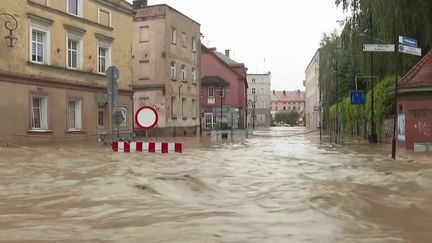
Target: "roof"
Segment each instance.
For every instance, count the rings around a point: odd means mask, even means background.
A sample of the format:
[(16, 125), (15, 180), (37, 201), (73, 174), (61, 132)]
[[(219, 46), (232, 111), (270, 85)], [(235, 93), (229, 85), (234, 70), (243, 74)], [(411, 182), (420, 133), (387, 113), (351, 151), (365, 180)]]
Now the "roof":
[(202, 85), (205, 86), (222, 86), (222, 87), (230, 85), (228, 84), (230, 83), (226, 81), (218, 76), (206, 76), (202, 78)]
[(229, 65), (235, 65), (240, 64), (229, 57), (225, 55), (222, 53), (216, 51), (214, 52), (216, 56), (217, 56), (223, 61)]
[(305, 99), (303, 95), (304, 92), (303, 91), (273, 91), (272, 94), (272, 101), (275, 102), (305, 102)]
[(432, 49), (403, 77), (398, 81), (399, 88), (415, 88), (432, 87)]
[[(149, 17), (149, 15), (147, 11), (145, 11), (145, 10), (153, 8), (157, 8), (164, 7), (170, 9), (175, 12), (181, 15), (187, 19), (188, 19), (196, 24), (200, 26), (200, 23), (199, 23), (181, 12), (170, 6), (166, 4), (158, 4), (154, 5), (149, 5), (146, 7), (142, 9), (137, 9), (135, 10), (137, 13), (135, 17), (136, 18), (140, 18)], [(152, 16), (151, 14), (150, 16)]]

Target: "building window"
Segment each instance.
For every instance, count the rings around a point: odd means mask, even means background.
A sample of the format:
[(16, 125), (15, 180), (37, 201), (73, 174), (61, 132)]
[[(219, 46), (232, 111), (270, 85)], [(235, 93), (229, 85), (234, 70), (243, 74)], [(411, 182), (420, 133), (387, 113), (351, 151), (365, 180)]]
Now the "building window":
[(104, 111), (98, 111), (98, 126), (103, 127), (104, 125)]
[(186, 67), (187, 66), (183, 65), (181, 66), (182, 80), (183, 81), (185, 82), (187, 79), (187, 74)]
[(192, 68), (191, 73), (192, 79), (192, 83), (196, 83), (196, 69), (194, 68)]
[(256, 94), (256, 88), (252, 88), (251, 92), (253, 93), (251, 94)]
[(110, 48), (108, 45), (99, 43), (98, 48), (98, 59), (97, 57), (98, 65), (98, 73), (103, 74), (107, 73), (106, 72), (106, 71), (110, 65)]
[(213, 98), (214, 96), (214, 87), (209, 87), (208, 90), (208, 97), (209, 97)]
[(192, 37), (192, 51), (195, 52), (197, 51), (197, 44), (196, 37)]
[(140, 42), (148, 42), (150, 38), (148, 37), (150, 36), (149, 31), (149, 26), (142, 26), (141, 25), (140, 30), (139, 36)]
[(75, 15), (81, 17), (82, 17), (83, 7), (83, 0), (67, 0), (67, 12), (70, 14)]
[(102, 8), (99, 7), (98, 10), (98, 23), (102, 24), (103, 25), (111, 27), (112, 26), (112, 22), (111, 13), (109, 10)]
[(48, 128), (48, 104), (47, 97), (33, 97), (32, 100), (32, 119), (31, 117), (32, 123), (32, 130), (47, 130)]
[(256, 81), (256, 79), (254, 78), (252, 78), (252, 82), (255, 83)]
[(196, 99), (192, 99), (192, 106), (191, 104), (192, 110), (192, 118), (195, 119), (196, 119), (197, 115), (197, 104)]
[(182, 46), (185, 48), (187, 48), (187, 38), (186, 33), (182, 32)]
[(182, 116), (183, 120), (186, 120), (187, 118), (187, 112), (188, 114), (187, 105), (187, 100), (186, 98), (182, 98)]
[(82, 128), (82, 118), (81, 120), (82, 114), (82, 101), (80, 100), (69, 100), (68, 103), (68, 130), (77, 131), (81, 130)]
[(68, 33), (67, 48), (67, 67), (71, 69), (82, 69), (82, 44), (81, 37), (75, 36)]
[(176, 34), (176, 30), (173, 26), (171, 29), (171, 42), (172, 44), (176, 44), (177, 39)]
[(176, 97), (171, 97), (171, 116), (172, 118), (176, 118), (177, 117), (176, 104), (177, 106), (176, 101)]
[(50, 37), (50, 32), (46, 29), (39, 28), (34, 26), (31, 26), (31, 46), (30, 57), (31, 61), (36, 63), (43, 64), (49, 64), (49, 59)]
[(139, 64), (139, 79), (141, 80), (145, 80), (149, 79), (150, 68), (149, 61), (140, 61)]
[(128, 107), (126, 106), (120, 106), (116, 108), (118, 109), (117, 110), (121, 112), (123, 119), (123, 120), (119, 127), (122, 128), (126, 128), (128, 127), (127, 123), (128, 125), (128, 121), (127, 117), (128, 119), (127, 113), (128, 115)]
[(171, 62), (170, 72), (171, 80), (176, 80), (176, 64), (175, 62)]
[(255, 102), (252, 102), (252, 108), (254, 108), (255, 110), (256, 106)]
[(219, 91), (219, 95), (220, 97), (224, 97), (225, 91), (226, 90), (222, 87), (220, 87), (218, 91)]

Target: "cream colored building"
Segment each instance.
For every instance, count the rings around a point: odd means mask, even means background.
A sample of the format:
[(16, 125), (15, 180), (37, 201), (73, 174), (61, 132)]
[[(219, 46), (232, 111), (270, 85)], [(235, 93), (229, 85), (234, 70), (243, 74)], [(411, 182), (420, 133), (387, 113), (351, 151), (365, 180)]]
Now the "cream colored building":
[[(195, 135), (200, 124), (199, 120), (200, 116), (199, 110), (200, 98), (200, 24), (167, 5), (159, 5), (147, 6), (147, 1), (134, 1), (134, 8), (137, 13), (134, 20), (133, 43), (133, 69), (134, 109), (137, 110), (141, 107), (147, 105), (155, 107), (159, 115), (158, 128), (148, 132), (153, 136), (156, 132), (161, 136)], [(141, 130), (136, 127), (136, 131), (139, 135)]]
[(305, 108), (306, 118), (306, 127), (309, 129), (315, 129), (320, 127), (321, 115), (320, 97), (320, 93), (319, 84), (320, 86), (319, 77), (319, 72), (320, 50), (318, 49), (305, 71), (305, 80), (304, 84), (306, 89)]
[(121, 126), (121, 132), (128, 133), (132, 131), (132, 43), (131, 39), (132, 33), (133, 7), (128, 2), (121, 0), (2, 0), (0, 11), (13, 15), (18, 20), (18, 27), (13, 34), (18, 38), (15, 47), (9, 47), (4, 38), (9, 32), (3, 27), (6, 16), (0, 16), (0, 136), (2, 142), (22, 143), (71, 141), (88, 138), (96, 140), (99, 133), (110, 132), (111, 115), (108, 106), (106, 69), (112, 64), (120, 69), (118, 107), (126, 119)]

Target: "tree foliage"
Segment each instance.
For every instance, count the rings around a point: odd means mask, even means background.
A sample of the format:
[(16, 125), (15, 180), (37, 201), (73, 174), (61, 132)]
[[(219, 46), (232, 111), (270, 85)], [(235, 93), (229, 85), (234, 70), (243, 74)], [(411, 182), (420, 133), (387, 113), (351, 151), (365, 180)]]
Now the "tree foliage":
[[(430, 20), (432, 13), (432, 1), (416, 0), (335, 0), (335, 4), (343, 9), (349, 15), (344, 19), (340, 21), (342, 28), (340, 32), (334, 31), (323, 35), (320, 45), (320, 67), (319, 78), (321, 87), (324, 110), (329, 118), (336, 114), (336, 108), (329, 109), (339, 101), (339, 109), (346, 108), (343, 101), (347, 101), (349, 91), (355, 89), (355, 81), (356, 77), (373, 75), (380, 77), (373, 80), (376, 88), (374, 99), (378, 109), (374, 111), (377, 117), (382, 117), (388, 112), (380, 106), (387, 107), (390, 101), (383, 98), (385, 92), (381, 92), (382, 85), (379, 83), (384, 82), (387, 86), (390, 79), (384, 78), (390, 75), (394, 77), (395, 73), (401, 76), (411, 69), (420, 59), (416, 56), (408, 55), (400, 55), (400, 67), (396, 71), (396, 55), (392, 53), (367, 53), (362, 51), (363, 44), (380, 43), (396, 44), (400, 35), (416, 39), (423, 55), (432, 48), (432, 24)], [(372, 79), (359, 79), (358, 88), (368, 91), (368, 99), (371, 98), (370, 91), (372, 87)], [(348, 113), (353, 116), (361, 116), (365, 119), (370, 118), (370, 112), (366, 106), (361, 113), (358, 108), (355, 112)]]
[(278, 122), (283, 122), (292, 126), (298, 125), (297, 124), (297, 122), (299, 118), (299, 113), (295, 111), (289, 111), (285, 112), (281, 112), (276, 114), (275, 117), (275, 121)]

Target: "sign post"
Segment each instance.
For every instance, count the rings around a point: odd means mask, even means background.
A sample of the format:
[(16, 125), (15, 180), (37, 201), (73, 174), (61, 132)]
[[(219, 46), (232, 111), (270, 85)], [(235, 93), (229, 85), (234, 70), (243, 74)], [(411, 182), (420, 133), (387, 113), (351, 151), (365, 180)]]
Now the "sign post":
[[(109, 98), (109, 103), (111, 115), (111, 130), (113, 135), (114, 133), (114, 120), (118, 120), (118, 114), (116, 118), (115, 115), (114, 108), (116, 107), (118, 92), (118, 85), (117, 81), (119, 78), (119, 71), (117, 67), (115, 66), (110, 66), (106, 71), (107, 78), (108, 80), (107, 87), (107, 91)], [(119, 126), (122, 122), (122, 120), (117, 127), (119, 131)], [(120, 134), (118, 130), (117, 136)]]

